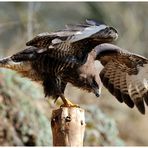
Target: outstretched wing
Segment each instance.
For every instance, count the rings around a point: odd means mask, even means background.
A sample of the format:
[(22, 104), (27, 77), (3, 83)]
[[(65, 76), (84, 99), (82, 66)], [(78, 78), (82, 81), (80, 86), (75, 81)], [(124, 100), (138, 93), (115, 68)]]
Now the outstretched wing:
[(104, 69), (101, 71), (100, 76), (101, 80), (104, 85), (110, 92), (113, 95), (117, 98), (119, 102), (123, 102), (127, 104), (127, 105), (132, 108), (135, 104), (136, 105), (139, 111), (143, 114), (145, 113), (145, 108), (144, 101), (148, 106), (148, 59), (138, 55), (130, 53), (129, 52), (111, 44), (104, 44), (97, 46), (95, 49), (97, 56), (96, 58), (101, 61), (102, 65), (103, 63)]

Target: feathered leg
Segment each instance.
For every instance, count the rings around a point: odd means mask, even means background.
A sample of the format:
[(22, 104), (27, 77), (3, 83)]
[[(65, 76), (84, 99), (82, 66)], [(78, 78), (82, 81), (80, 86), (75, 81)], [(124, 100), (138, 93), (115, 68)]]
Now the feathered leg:
[(48, 75), (44, 74), (44, 79), (43, 84), (44, 88), (45, 98), (46, 96), (50, 97), (52, 96), (55, 101), (56, 102), (59, 97), (62, 99), (63, 103), (61, 106), (62, 107), (79, 107), (78, 105), (74, 104), (71, 102), (66, 98), (65, 99), (64, 92), (65, 88), (67, 83), (63, 82), (60, 77), (56, 77), (52, 75), (50, 75), (50, 78)]

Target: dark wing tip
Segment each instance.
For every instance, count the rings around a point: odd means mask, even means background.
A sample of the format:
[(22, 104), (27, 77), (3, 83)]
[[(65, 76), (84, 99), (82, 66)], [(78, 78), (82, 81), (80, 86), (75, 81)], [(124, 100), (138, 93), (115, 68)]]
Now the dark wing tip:
[(125, 102), (126, 105), (128, 105), (128, 107), (133, 108), (134, 107), (134, 103), (128, 94), (124, 93), (122, 93), (122, 97), (124, 102)]
[(144, 99), (147, 106), (148, 106), (148, 92), (146, 92), (143, 96)]
[(123, 103), (123, 98), (122, 100), (120, 89), (118, 88), (114, 88), (114, 95), (120, 103)]
[(143, 100), (141, 100), (140, 98), (138, 99), (134, 102), (136, 106), (140, 112), (140, 113), (145, 114), (145, 108)]

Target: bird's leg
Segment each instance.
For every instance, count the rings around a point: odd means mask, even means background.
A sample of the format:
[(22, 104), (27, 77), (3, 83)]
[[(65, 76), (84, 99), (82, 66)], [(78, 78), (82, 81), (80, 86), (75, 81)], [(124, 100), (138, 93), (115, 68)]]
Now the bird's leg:
[(80, 107), (76, 104), (74, 104), (68, 100), (68, 99), (63, 96), (65, 95), (60, 95), (61, 98), (64, 104), (60, 106), (63, 107)]

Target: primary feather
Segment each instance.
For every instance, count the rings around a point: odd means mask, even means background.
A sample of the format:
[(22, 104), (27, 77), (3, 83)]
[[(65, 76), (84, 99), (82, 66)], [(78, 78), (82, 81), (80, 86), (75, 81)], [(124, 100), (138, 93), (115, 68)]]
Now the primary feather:
[(136, 105), (139, 111), (144, 114), (145, 113), (145, 109), (144, 102), (148, 105), (148, 60), (144, 57), (131, 53), (118, 47), (114, 45), (108, 44), (104, 44), (97, 46), (95, 49), (97, 53), (97, 59), (101, 61), (101, 62), (104, 66), (104, 68), (101, 72), (100, 75), (102, 82), (104, 85), (110, 92), (112, 94), (121, 102), (125, 102), (128, 106), (132, 108), (135, 104)]

